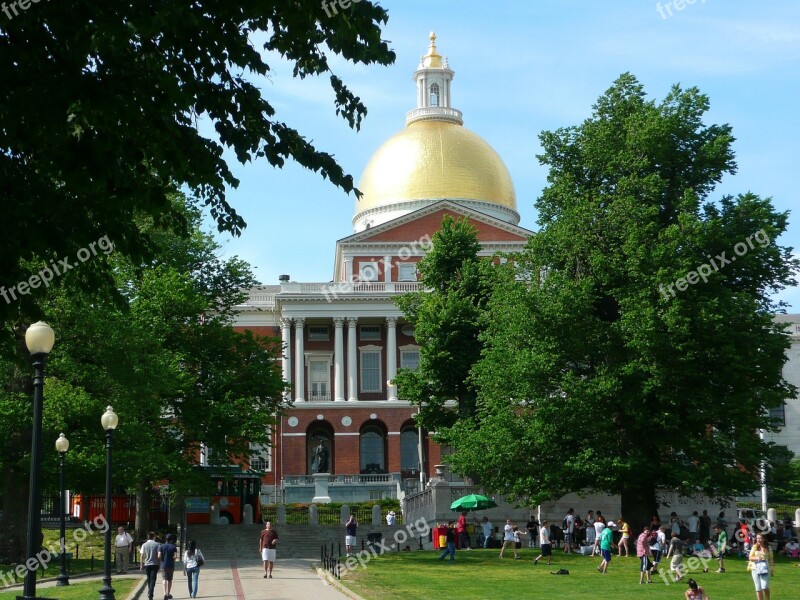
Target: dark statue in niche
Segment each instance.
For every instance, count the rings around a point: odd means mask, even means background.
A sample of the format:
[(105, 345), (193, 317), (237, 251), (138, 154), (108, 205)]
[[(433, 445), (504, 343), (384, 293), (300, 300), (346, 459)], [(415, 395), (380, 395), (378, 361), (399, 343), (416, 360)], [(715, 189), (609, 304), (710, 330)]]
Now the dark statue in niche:
[(316, 473), (329, 473), (329, 452), (325, 445), (323, 440), (320, 441), (314, 452), (314, 467)]

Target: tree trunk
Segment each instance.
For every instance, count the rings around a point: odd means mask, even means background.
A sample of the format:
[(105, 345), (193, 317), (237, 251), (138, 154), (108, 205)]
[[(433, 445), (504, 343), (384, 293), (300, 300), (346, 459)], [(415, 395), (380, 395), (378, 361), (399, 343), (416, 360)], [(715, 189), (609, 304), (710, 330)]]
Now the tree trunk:
[(621, 495), (621, 515), (627, 522), (631, 529), (631, 540), (634, 541), (641, 532), (644, 527), (650, 524), (653, 515), (658, 515), (658, 507), (655, 490), (654, 486), (645, 486), (633, 488), (623, 488)]
[(147, 481), (139, 481), (137, 485), (136, 494), (136, 509), (135, 528), (136, 540), (140, 542), (147, 540), (147, 535), (150, 530), (150, 515), (151, 493), (151, 487)]
[(21, 472), (12, 467), (6, 469), (3, 478), (2, 505), (0, 509), (0, 564), (6, 564), (23, 563), (26, 558), (26, 553), (29, 477), (28, 472)]

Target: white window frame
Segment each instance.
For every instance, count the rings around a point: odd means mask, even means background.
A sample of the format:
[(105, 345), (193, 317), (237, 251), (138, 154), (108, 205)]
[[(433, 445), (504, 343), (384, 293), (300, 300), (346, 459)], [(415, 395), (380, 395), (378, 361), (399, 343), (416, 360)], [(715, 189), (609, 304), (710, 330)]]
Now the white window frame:
[[(382, 338), (381, 326), (379, 325), (365, 324), (367, 325), (359, 325), (359, 340), (364, 341), (380, 341)], [(375, 332), (371, 331), (365, 335), (365, 329), (374, 330), (378, 330)]]
[(379, 278), (380, 270), (378, 261), (368, 261), (359, 263), (359, 282), (378, 282)]
[(417, 282), (417, 266), (416, 262), (408, 262), (406, 263), (398, 263), (398, 282)]
[[(251, 456), (250, 463), (251, 469), (263, 472), (272, 472), (272, 446), (268, 445), (256, 444), (250, 443), (250, 450)], [(257, 453), (265, 455), (265, 458), (261, 458), (255, 459), (266, 461), (267, 468), (259, 468), (259, 466), (254, 466), (253, 461), (253, 455)]]
[(326, 384), (327, 396), (329, 400), (333, 399), (333, 393), (331, 383), (331, 366), (333, 359), (333, 354), (329, 352), (313, 352), (305, 352), (305, 364), (308, 370), (308, 374), (306, 380), (306, 395), (307, 399), (311, 400), (313, 391), (311, 375), (311, 363), (325, 363), (325, 372), (327, 373)]
[(400, 368), (409, 368), (404, 363), (403, 357), (405, 353), (411, 353), (413, 352), (417, 354), (417, 365), (419, 365), (419, 360), (420, 346), (416, 345), (405, 345), (399, 347), (400, 353)]
[[(384, 391), (382, 380), (383, 375), (382, 370), (382, 347), (374, 345), (359, 346), (359, 388), (361, 393), (380, 393)], [(376, 355), (378, 356), (377, 365), (377, 389), (365, 389), (364, 364), (364, 358), (365, 354)]]
[[(308, 341), (330, 341), (330, 325), (307, 325), (308, 333)], [(313, 332), (315, 328), (317, 331)], [(322, 331), (324, 328), (324, 334)]]

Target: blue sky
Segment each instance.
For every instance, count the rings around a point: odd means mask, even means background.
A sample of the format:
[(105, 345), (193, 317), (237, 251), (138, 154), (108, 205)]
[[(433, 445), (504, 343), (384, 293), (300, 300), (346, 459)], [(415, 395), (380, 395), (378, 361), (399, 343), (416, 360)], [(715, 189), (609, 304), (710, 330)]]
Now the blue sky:
[[(297, 128), (320, 149), (333, 153), (342, 166), (357, 179), (371, 156), (385, 140), (404, 127), (405, 112), (415, 106), (415, 87), (411, 76), (427, 47), (429, 31), (436, 31), (438, 51), (447, 57), (456, 75), (452, 86), (453, 106), (463, 111), (465, 125), (490, 143), (506, 162), (516, 187), (520, 225), (537, 230), (535, 202), (546, 182), (547, 170), (537, 162), (539, 132), (578, 124), (590, 115), (592, 105), (622, 72), (631, 71), (643, 84), (649, 96), (660, 101), (673, 83), (697, 87), (711, 98), (706, 123), (730, 123), (736, 138), (737, 174), (724, 179), (710, 199), (750, 191), (772, 199), (779, 210), (791, 210), (789, 231), (778, 243), (800, 248), (800, 144), (800, 4), (794, 0), (762, 2), (710, 0), (682, 3), (626, 0), (602, 2), (585, 0), (561, 1), (383, 0), (391, 16), (383, 32), (398, 58), (391, 67), (352, 65), (336, 57), (332, 61), (333, 69), (364, 101), (370, 111), (358, 134), (334, 115), (333, 94), (326, 79), (293, 80), (289, 66), (272, 59), (273, 75), (260, 86), (283, 121)], [(293, 163), (277, 170), (265, 163), (239, 165), (231, 155), (229, 161), (242, 184), (227, 197), (249, 224), (242, 237), (218, 236), (226, 255), (237, 255), (252, 264), (261, 283), (273, 284), (284, 273), (299, 281), (329, 281), (332, 277), (335, 241), (352, 233), (355, 198)], [(800, 312), (800, 290), (794, 288), (779, 296), (791, 304), (790, 312)]]

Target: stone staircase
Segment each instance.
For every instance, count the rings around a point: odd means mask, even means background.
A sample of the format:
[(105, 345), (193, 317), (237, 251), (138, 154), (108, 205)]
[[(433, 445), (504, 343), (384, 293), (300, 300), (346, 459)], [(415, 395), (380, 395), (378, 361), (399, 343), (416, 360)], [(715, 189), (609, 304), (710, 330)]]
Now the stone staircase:
[[(264, 525), (189, 525), (186, 540), (195, 540), (207, 560), (229, 559), (242, 560), (259, 560), (258, 549), (259, 537)], [(276, 527), (279, 535), (278, 550), (278, 558), (320, 558), (322, 545), (325, 544), (329, 553), (333, 544), (334, 555), (344, 551), (344, 526), (283, 525)], [(357, 532), (357, 551), (367, 547), (369, 535), (380, 533), (385, 545), (395, 551), (401, 550), (407, 545), (415, 549), (419, 547), (419, 533), (411, 526), (409, 536), (406, 526), (375, 526), (359, 524)], [(427, 536), (423, 536), (424, 547), (430, 547)]]

